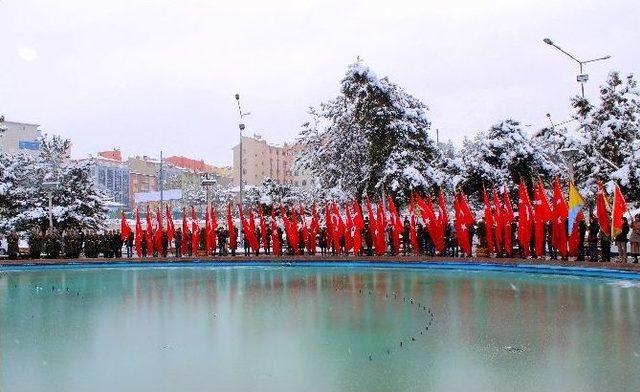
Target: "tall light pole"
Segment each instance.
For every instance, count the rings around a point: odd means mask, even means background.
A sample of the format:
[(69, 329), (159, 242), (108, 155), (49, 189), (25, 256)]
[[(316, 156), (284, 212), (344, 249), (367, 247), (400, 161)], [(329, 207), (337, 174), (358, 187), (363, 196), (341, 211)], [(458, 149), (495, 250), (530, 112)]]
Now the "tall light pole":
[(240, 137), (240, 142), (239, 147), (240, 151), (239, 156), (239, 187), (240, 203), (244, 202), (243, 201), (243, 137), (242, 133), (245, 128), (245, 124), (242, 122), (244, 116), (250, 115), (250, 112), (244, 113), (241, 108), (240, 101), (240, 95), (235, 93), (235, 98), (237, 102), (239, 111), (240, 121), (239, 125)]
[(206, 203), (208, 207), (210, 199), (209, 196), (209, 188), (210, 186), (214, 186), (218, 183), (216, 179), (210, 179), (209, 177), (209, 173), (206, 173), (201, 176), (201, 187), (205, 187), (206, 193)]
[(583, 74), (583, 67), (585, 64), (608, 59), (612, 57), (609, 55), (602, 57), (583, 61), (578, 59), (563, 49), (558, 46), (549, 38), (544, 38), (543, 42), (556, 48), (563, 53), (579, 64), (579, 70), (580, 74), (577, 76), (577, 80), (581, 85), (581, 93), (583, 100), (585, 96), (584, 93), (584, 85), (588, 80), (588, 74)]
[(163, 159), (163, 153), (161, 149), (160, 154), (160, 161), (159, 176), (159, 180), (160, 202), (160, 215), (161, 217), (163, 213), (164, 191), (164, 180)]
[(52, 214), (53, 200), (53, 191), (58, 188), (61, 182), (53, 180), (55, 181), (44, 181), (41, 186), (47, 190), (48, 196), (48, 210), (49, 230), (53, 233), (53, 218)]

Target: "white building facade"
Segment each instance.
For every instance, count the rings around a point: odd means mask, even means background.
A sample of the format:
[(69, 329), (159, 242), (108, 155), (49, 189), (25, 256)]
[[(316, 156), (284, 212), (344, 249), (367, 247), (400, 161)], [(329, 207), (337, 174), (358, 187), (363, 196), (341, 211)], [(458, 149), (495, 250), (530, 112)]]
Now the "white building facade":
[(0, 151), (12, 154), (22, 153), (37, 154), (39, 150), (39, 140), (41, 136), (41, 131), (38, 129), (39, 125), (35, 124), (23, 123), (8, 121), (0, 121), (0, 129), (5, 130), (0, 133)]

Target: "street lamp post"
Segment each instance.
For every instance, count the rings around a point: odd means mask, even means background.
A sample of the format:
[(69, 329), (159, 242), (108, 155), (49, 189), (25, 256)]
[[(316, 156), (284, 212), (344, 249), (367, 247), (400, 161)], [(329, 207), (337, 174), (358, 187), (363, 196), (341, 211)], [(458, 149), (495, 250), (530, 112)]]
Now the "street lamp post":
[(571, 182), (574, 182), (574, 171), (573, 159), (578, 155), (579, 151), (578, 149), (569, 147), (571, 148), (566, 148), (558, 150), (562, 155), (565, 161), (567, 168), (569, 176)]
[(608, 59), (612, 57), (609, 55), (602, 57), (583, 61), (578, 59), (563, 49), (558, 46), (549, 38), (544, 38), (543, 42), (549, 45), (554, 47), (559, 50), (566, 55), (579, 64), (579, 71), (581, 73), (577, 76), (577, 80), (581, 85), (581, 93), (583, 100), (585, 96), (584, 91), (584, 85), (588, 80), (588, 74), (583, 74), (583, 67), (585, 64)]
[(235, 98), (237, 102), (239, 111), (240, 121), (239, 125), (240, 137), (239, 150), (240, 148), (239, 157), (239, 193), (240, 203), (244, 202), (243, 201), (243, 138), (242, 133), (245, 128), (245, 124), (242, 122), (244, 116), (250, 115), (250, 112), (244, 113), (241, 108), (240, 101), (240, 95), (235, 93)]
[(207, 207), (209, 204), (209, 186), (214, 186), (218, 183), (216, 179), (210, 179), (208, 173), (205, 173), (201, 178), (201, 186), (205, 187), (206, 193), (206, 201)]
[(48, 197), (48, 211), (49, 229), (52, 230), (53, 228), (52, 204), (53, 194), (53, 190), (57, 188), (60, 184), (60, 182), (58, 181), (47, 181), (42, 183), (43, 187), (43, 188), (47, 189)]

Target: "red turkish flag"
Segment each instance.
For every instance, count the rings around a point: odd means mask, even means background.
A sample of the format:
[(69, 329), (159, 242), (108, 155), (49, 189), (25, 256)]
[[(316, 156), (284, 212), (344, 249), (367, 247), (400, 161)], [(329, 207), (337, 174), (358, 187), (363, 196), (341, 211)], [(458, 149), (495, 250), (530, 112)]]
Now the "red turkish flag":
[(271, 224), (273, 251), (274, 255), (280, 255), (281, 250), (281, 246), (278, 234), (278, 227), (275, 215), (275, 208), (273, 208), (272, 211), (271, 215), (272, 219), (271, 220)]
[(470, 230), (475, 220), (467, 201), (466, 197), (462, 191), (456, 197), (454, 201), (454, 209), (456, 218), (455, 225), (457, 238), (459, 246), (467, 256), (471, 256), (472, 252), (472, 245), (471, 241)]
[(376, 253), (379, 255), (384, 255), (386, 251), (386, 243), (385, 239), (386, 237), (385, 233), (386, 225), (386, 219), (384, 207), (382, 201), (379, 201), (377, 205), (377, 216), (376, 221), (377, 225), (376, 238)]
[(568, 206), (559, 182), (557, 178), (556, 178), (553, 185), (553, 224), (552, 232), (553, 230), (552, 244), (558, 251), (562, 258), (566, 258), (568, 255), (567, 232)]
[(602, 185), (603, 184), (599, 184), (599, 189), (598, 194), (596, 200), (596, 214), (599, 225), (602, 232), (607, 234), (607, 235), (611, 232), (610, 223), (609, 205), (605, 191)]
[(392, 241), (394, 248), (396, 254), (399, 254), (400, 248), (400, 233), (402, 232), (403, 228), (402, 222), (392, 197), (387, 196), (389, 208), (390, 218), (392, 229)]
[(158, 251), (156, 252), (160, 253), (162, 249), (162, 241), (163, 229), (162, 218), (159, 206), (156, 211), (156, 213), (157, 227), (155, 231), (154, 242), (154, 248)]
[(622, 231), (623, 216), (627, 209), (626, 203), (618, 185), (616, 183), (614, 191), (613, 203), (611, 215), (612, 215), (611, 234), (611, 239), (615, 241), (616, 236)]
[(140, 210), (136, 209), (136, 222), (135, 231), (136, 229), (135, 236), (135, 243), (136, 253), (138, 257), (142, 257), (142, 234), (143, 232), (140, 219), (139, 211)]
[(510, 257), (513, 255), (513, 241), (512, 224), (514, 220), (514, 213), (512, 204), (507, 190), (505, 185), (502, 196), (503, 196), (503, 203), (504, 207), (503, 212), (504, 234), (505, 253)]
[(353, 237), (354, 233), (353, 229), (354, 229), (353, 221), (350, 209), (348, 203), (345, 207), (346, 218), (345, 239), (345, 246), (347, 254), (353, 247)]
[(571, 232), (569, 236), (568, 243), (568, 249), (569, 255), (573, 256), (577, 256), (579, 249), (580, 225), (579, 223), (584, 220), (584, 216), (583, 211), (580, 211), (576, 217), (575, 223)]
[(131, 229), (128, 224), (125, 215), (124, 211), (121, 211), (121, 240), (126, 241), (130, 233), (131, 233)]
[(519, 200), (518, 209), (519, 213), (518, 222), (518, 238), (523, 257), (528, 257), (530, 253), (529, 248), (530, 248), (531, 230), (533, 219), (533, 210), (525, 183), (522, 180), (519, 186)]
[(168, 204), (166, 207), (166, 218), (165, 216), (167, 223), (167, 233), (168, 237), (169, 247), (171, 247), (171, 243), (173, 242), (173, 238), (175, 237), (175, 230), (173, 221)]
[(494, 220), (495, 224), (495, 228), (494, 232), (495, 240), (496, 251), (501, 253), (504, 249), (504, 245), (505, 225), (504, 220), (505, 216), (503, 208), (502, 209), (500, 198), (496, 189), (497, 188), (493, 188), (492, 196), (493, 200)]
[(540, 256), (544, 255), (545, 251), (544, 247), (545, 243), (544, 238), (544, 232), (545, 224), (549, 222), (553, 219), (552, 210), (549, 204), (544, 187), (541, 181), (538, 181), (535, 186), (534, 195), (535, 214), (534, 215), (535, 237), (535, 243), (536, 255)]
[[(427, 194), (426, 201), (418, 195), (416, 195), (416, 200), (419, 207), (424, 224), (427, 231), (434, 244), (435, 249), (439, 252), (445, 251), (445, 234), (446, 226), (442, 227), (443, 221), (436, 216), (431, 200)], [(439, 215), (442, 216), (441, 208), (439, 206)]]
[(355, 200), (353, 201), (354, 221), (354, 230), (353, 247), (353, 251), (354, 255), (359, 255), (362, 247), (362, 230), (364, 226), (364, 220), (361, 209), (360, 204)]
[(494, 238), (495, 228), (496, 225), (495, 220), (489, 199), (486, 189), (483, 189), (484, 216), (485, 226), (485, 232), (487, 243), (487, 249), (490, 254), (496, 250)]
[(376, 217), (373, 211), (373, 210), (369, 197), (367, 196), (366, 200), (366, 204), (369, 221), (369, 230), (372, 241), (375, 245), (377, 248), (377, 238), (376, 234), (377, 230), (377, 226)]
[(191, 206), (191, 211), (192, 233), (192, 244), (191, 242), (192, 250), (192, 254), (197, 257), (199, 246), (199, 228), (198, 221), (194, 206)]
[(186, 214), (186, 210), (183, 206), (182, 217), (182, 234), (181, 251), (183, 255), (187, 253), (188, 245), (186, 239), (187, 234), (188, 230), (187, 218)]
[(267, 231), (266, 221), (263, 212), (261, 205), (258, 205), (259, 222), (262, 240), (263, 245), (266, 247), (268, 234)]
[(229, 202), (227, 210), (227, 226), (229, 234), (229, 244), (231, 249), (236, 249), (237, 247), (237, 236), (231, 210), (231, 205)]
[(410, 203), (410, 237), (411, 245), (415, 254), (418, 255), (420, 250), (419, 247), (417, 234), (416, 227), (415, 204), (416, 204), (415, 197), (412, 195)]
[(147, 248), (147, 252), (148, 256), (153, 254), (154, 245), (152, 220), (151, 215), (150, 208), (147, 204), (146, 219)]

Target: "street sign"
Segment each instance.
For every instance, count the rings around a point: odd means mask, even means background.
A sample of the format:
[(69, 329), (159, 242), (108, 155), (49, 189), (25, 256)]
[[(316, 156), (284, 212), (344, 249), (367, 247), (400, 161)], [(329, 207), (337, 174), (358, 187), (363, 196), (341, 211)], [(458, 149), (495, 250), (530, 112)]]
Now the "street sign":
[(577, 81), (581, 83), (585, 83), (587, 82), (589, 78), (588, 74), (582, 74), (577, 76)]

